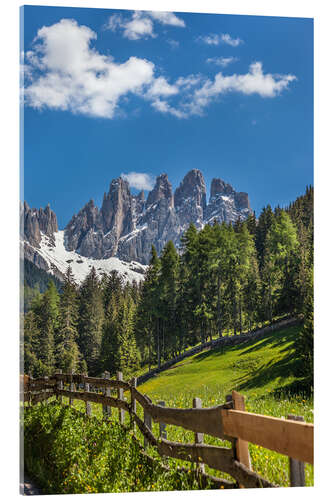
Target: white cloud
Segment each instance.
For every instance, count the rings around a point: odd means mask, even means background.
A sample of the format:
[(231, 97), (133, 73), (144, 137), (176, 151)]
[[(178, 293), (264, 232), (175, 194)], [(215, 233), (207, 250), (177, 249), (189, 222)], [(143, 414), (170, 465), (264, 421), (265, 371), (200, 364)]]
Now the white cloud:
[(102, 55), (91, 47), (91, 42), (98, 37), (90, 28), (78, 25), (75, 20), (63, 19), (52, 26), (41, 28), (38, 32), (35, 42), (34, 50), (27, 55), (27, 65), (30, 71), (31, 81), (24, 90), (25, 103), (35, 108), (42, 108), (46, 107), (102, 117), (110, 118), (114, 116), (119, 100), (129, 93), (140, 93), (143, 86), (153, 82), (154, 64), (148, 60), (132, 57), (122, 64), (115, 63), (112, 57)]
[(111, 15), (105, 27), (105, 28), (114, 31), (123, 30), (123, 36), (131, 40), (136, 40), (149, 37), (155, 38), (157, 36), (154, 32), (154, 22), (156, 21), (164, 25), (169, 25), (179, 27), (185, 27), (185, 23), (181, 18), (177, 17), (174, 13), (170, 12), (144, 11), (135, 11), (130, 18), (117, 14)]
[(220, 36), (222, 43), (228, 44), (229, 45), (235, 47), (239, 45), (244, 42), (240, 38), (232, 39), (232, 37), (228, 34), (221, 34)]
[(177, 85), (170, 85), (164, 77), (159, 77), (155, 79), (153, 83), (150, 87), (146, 95), (149, 97), (166, 96), (170, 96), (179, 93), (179, 89), (178, 89)]
[(238, 92), (246, 95), (257, 94), (264, 98), (271, 98), (275, 97), (288, 87), (290, 82), (297, 78), (293, 75), (275, 75), (268, 73), (264, 74), (262, 70), (262, 62), (256, 62), (251, 64), (248, 73), (239, 75), (235, 74), (229, 76), (225, 76), (221, 73), (217, 74), (213, 81), (208, 79), (201, 88), (194, 91), (192, 102), (187, 106), (192, 114), (202, 114), (204, 108), (215, 98), (220, 95), (230, 92)]
[(195, 75), (191, 74), (193, 75), (189, 75), (186, 77), (179, 77), (176, 82), (177, 86), (187, 90), (199, 84), (203, 79), (204, 78), (200, 75)]
[(237, 47), (239, 45), (244, 41), (239, 38), (235, 38), (233, 39), (230, 34), (226, 33), (221, 33), (223, 34), (212, 34), (204, 36), (199, 36), (197, 40), (199, 41), (203, 41), (205, 44), (217, 46), (221, 44), (225, 44), (229, 45), (233, 47)]
[(257, 94), (264, 98), (273, 98), (289, 87), (290, 83), (297, 78), (293, 75), (287, 75), (264, 73), (261, 62), (251, 63), (248, 73), (225, 75), (220, 72), (210, 79), (201, 74), (192, 74), (175, 78), (173, 82), (165, 76), (157, 76), (155, 65), (150, 61), (136, 57), (131, 57), (123, 63), (117, 63), (112, 56), (107, 56), (97, 51), (91, 44), (97, 37), (96, 33), (86, 26), (79, 26), (75, 20), (63, 19), (61, 21), (48, 27), (44, 26), (38, 32), (31, 50), (23, 54), (22, 68), (25, 78), (24, 99), (25, 105), (40, 109), (66, 110), (75, 113), (79, 113), (95, 117), (112, 118), (116, 115), (125, 114), (122, 105), (130, 103), (130, 94), (140, 97), (147, 102), (158, 112), (172, 115), (180, 119), (187, 118), (193, 115), (202, 115), (207, 106), (222, 95), (231, 92), (238, 92), (246, 95)]
[(152, 18), (165, 25), (168, 25), (180, 27), (185, 27), (185, 23), (184, 20), (176, 16), (174, 13), (170, 12), (150, 11), (152, 12), (147, 12), (148, 15), (152, 17)]
[(159, 99), (154, 99), (152, 103), (152, 107), (158, 111), (164, 114), (170, 114), (178, 118), (188, 118), (190, 115), (184, 110), (178, 109), (172, 106), (167, 102)]
[(208, 63), (212, 63), (219, 66), (223, 67), (227, 67), (228, 65), (237, 61), (239, 60), (235, 57), (212, 57), (214, 58), (209, 58), (205, 61)]
[(136, 40), (145, 37), (154, 37), (156, 36), (153, 31), (153, 24), (152, 20), (138, 12), (135, 12), (133, 15), (132, 20), (124, 24), (124, 37), (132, 40)]
[(150, 175), (146, 173), (131, 172), (127, 174), (121, 173), (121, 177), (128, 181), (130, 187), (133, 187), (139, 190), (149, 190), (153, 189), (154, 184), (154, 180)]

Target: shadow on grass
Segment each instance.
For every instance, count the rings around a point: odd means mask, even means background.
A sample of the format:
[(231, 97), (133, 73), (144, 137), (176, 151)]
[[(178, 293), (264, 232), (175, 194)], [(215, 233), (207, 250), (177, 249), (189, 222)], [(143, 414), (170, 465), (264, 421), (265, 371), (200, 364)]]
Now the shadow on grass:
[[(273, 331), (261, 338), (252, 340), (250, 339), (233, 346), (220, 346), (215, 349), (205, 351), (195, 356), (195, 361), (201, 361), (206, 358), (218, 356), (224, 353), (241, 351), (240, 354), (242, 356), (257, 351), (266, 347), (269, 345), (272, 348), (286, 344), (294, 341), (295, 337), (300, 329), (299, 325), (294, 327), (289, 327), (288, 330), (284, 329), (279, 331)], [(289, 351), (290, 349), (287, 345), (284, 350), (279, 352)]]
[(313, 381), (312, 377), (305, 377), (300, 379), (295, 380), (287, 385), (276, 388), (273, 393), (273, 396), (279, 399), (283, 397), (284, 398), (289, 398), (287, 397), (292, 396), (299, 395), (297, 396), (303, 395), (309, 398), (313, 396)]

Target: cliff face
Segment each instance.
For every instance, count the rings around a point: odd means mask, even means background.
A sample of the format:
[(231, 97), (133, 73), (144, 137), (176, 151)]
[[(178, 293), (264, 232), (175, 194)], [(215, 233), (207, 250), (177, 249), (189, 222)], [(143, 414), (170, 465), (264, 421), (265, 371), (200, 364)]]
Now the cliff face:
[(23, 233), (25, 240), (35, 247), (39, 248), (41, 240), (41, 233), (44, 233), (52, 239), (54, 237), (54, 233), (58, 231), (57, 219), (55, 213), (51, 210), (49, 204), (43, 209), (31, 209), (25, 201), (20, 210), (21, 222), (21, 234)]
[(244, 220), (251, 212), (247, 193), (237, 193), (232, 186), (219, 179), (213, 179), (211, 186), (211, 195), (208, 205), (206, 201), (206, 186), (202, 173), (195, 169), (187, 173), (180, 185), (174, 192), (166, 174), (158, 176), (154, 187), (145, 200), (143, 191), (136, 196), (130, 193), (128, 182), (122, 178), (114, 179), (110, 185), (109, 192), (104, 194), (103, 203), (99, 211), (92, 200), (82, 208), (78, 214), (74, 215), (65, 230), (65, 242), (68, 249), (77, 251), (81, 255), (98, 259), (104, 259), (115, 256), (126, 261), (134, 260), (145, 264), (149, 262), (151, 247), (153, 243), (160, 253), (167, 241), (173, 240), (177, 246), (180, 242), (180, 237), (192, 221), (199, 230), (206, 224), (225, 221), (234, 222), (239, 218)]
[[(108, 192), (104, 194), (102, 205), (100, 210), (91, 199), (77, 214), (73, 215), (64, 232), (64, 245), (67, 252), (75, 252), (81, 256), (93, 259), (108, 259), (115, 256), (126, 262), (135, 261), (145, 265), (149, 262), (152, 244), (159, 253), (170, 239), (179, 246), (181, 236), (192, 221), (199, 230), (207, 223), (235, 222), (239, 217), (242, 221), (252, 212), (247, 193), (236, 192), (232, 186), (217, 178), (212, 180), (209, 201), (207, 205), (205, 180), (201, 172), (195, 169), (187, 173), (174, 194), (166, 173), (157, 176), (154, 188), (150, 191), (146, 201), (143, 191), (136, 195), (131, 194), (128, 182), (122, 178), (112, 180)], [(25, 254), (27, 258), (46, 270), (48, 267), (43, 256), (45, 243), (52, 253), (58, 231), (57, 217), (49, 205), (44, 209), (31, 209), (26, 202), (21, 207), (21, 236), (25, 243)]]

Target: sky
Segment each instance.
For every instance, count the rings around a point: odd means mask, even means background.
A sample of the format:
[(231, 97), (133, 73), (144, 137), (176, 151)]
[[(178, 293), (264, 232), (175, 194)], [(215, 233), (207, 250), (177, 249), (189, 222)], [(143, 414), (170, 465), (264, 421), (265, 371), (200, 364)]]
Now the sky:
[(305, 191), (305, 186), (313, 183), (313, 19), (138, 11), (29, 6), (22, 9), (21, 67), (22, 71), (22, 130), (24, 174), (24, 198), (31, 207), (44, 207), (49, 203), (57, 215), (60, 229), (92, 198), (99, 207), (112, 179), (123, 175), (130, 183), (133, 194), (139, 189), (150, 190), (157, 175), (166, 172), (174, 190), (189, 170), (199, 168), (205, 177), (208, 195), (211, 179), (218, 176), (238, 190), (248, 192), (251, 206), (258, 216), (266, 204), (285, 206)]

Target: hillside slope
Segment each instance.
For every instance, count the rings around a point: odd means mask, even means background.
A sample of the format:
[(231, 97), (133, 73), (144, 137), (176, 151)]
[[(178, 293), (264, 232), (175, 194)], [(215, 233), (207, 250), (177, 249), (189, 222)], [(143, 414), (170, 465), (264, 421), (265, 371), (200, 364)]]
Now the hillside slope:
[[(182, 361), (168, 370), (161, 373), (140, 386), (140, 391), (149, 395), (153, 400), (157, 398), (176, 403), (175, 406), (180, 406), (180, 400), (182, 405), (191, 406), (193, 397), (201, 397), (204, 405), (209, 406), (225, 401), (225, 396), (233, 390), (237, 390), (246, 396), (249, 406), (256, 400), (288, 393), (292, 395), (302, 394), (302, 381), (298, 376), (299, 360), (295, 357), (293, 343), (300, 330), (301, 326), (294, 326), (273, 332), (263, 338), (234, 346), (219, 348), (195, 355)], [(311, 419), (311, 413), (307, 416)]]
[[(313, 396), (305, 394), (302, 389), (302, 380), (298, 376), (299, 361), (294, 354), (293, 343), (300, 331), (301, 326), (293, 326), (273, 332), (261, 339), (200, 353), (184, 360), (139, 386), (140, 392), (149, 396), (154, 403), (165, 400), (166, 406), (181, 408), (191, 408), (194, 396), (201, 398), (203, 407), (215, 406), (224, 403), (227, 395), (236, 390), (245, 396), (246, 411), (283, 418), (291, 414), (303, 416), (305, 421), (313, 423)], [(275, 452), (249, 443), (250, 456), (253, 470), (279, 486), (289, 486), (289, 471), (288, 458)], [(193, 442), (193, 433), (174, 426), (167, 425), (168, 439), (175, 441)], [(306, 486), (314, 486), (314, 467), (306, 463), (305, 472)], [(204, 443), (214, 445), (221, 445), (220, 440), (204, 435)], [(157, 423), (152, 425), (155, 433), (159, 433)], [(221, 474), (206, 468), (217, 476)]]

